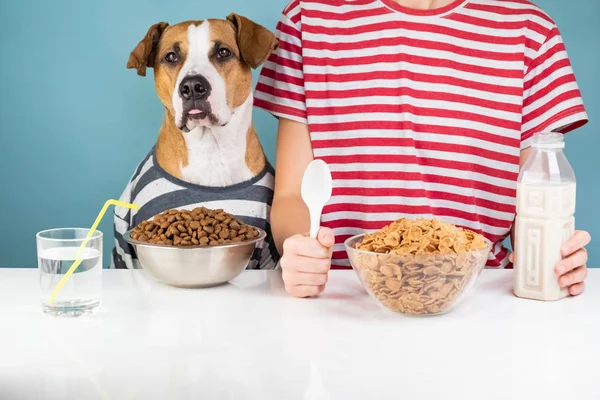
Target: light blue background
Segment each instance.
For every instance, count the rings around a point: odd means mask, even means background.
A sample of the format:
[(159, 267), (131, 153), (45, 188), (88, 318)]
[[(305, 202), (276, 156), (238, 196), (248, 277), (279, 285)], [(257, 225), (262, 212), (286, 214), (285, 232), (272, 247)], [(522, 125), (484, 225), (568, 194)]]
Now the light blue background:
[[(130, 52), (152, 24), (159, 21), (174, 23), (189, 19), (222, 18), (234, 10), (273, 30), (287, 0), (225, 0), (221, 1), (191, 0), (110, 0), (96, 1), (74, 0), (3, 0), (0, 6), (0, 267), (36, 267), (35, 232), (52, 227), (89, 227), (106, 199), (119, 197), (136, 165), (155, 142), (164, 111), (155, 94), (152, 74), (143, 79), (124, 67)], [(567, 155), (574, 167), (578, 178), (577, 225), (600, 238), (600, 213), (597, 205), (600, 189), (598, 184), (600, 132), (600, 46), (600, 2), (596, 0), (537, 0), (538, 4), (556, 20), (563, 34), (591, 120), (587, 126), (567, 137)], [(274, 161), (276, 120), (258, 109), (255, 113), (255, 123), (269, 158)], [(112, 247), (112, 219), (109, 213), (99, 228), (105, 233), (105, 265)], [(594, 242), (589, 249), (593, 266), (600, 266), (600, 245)]]

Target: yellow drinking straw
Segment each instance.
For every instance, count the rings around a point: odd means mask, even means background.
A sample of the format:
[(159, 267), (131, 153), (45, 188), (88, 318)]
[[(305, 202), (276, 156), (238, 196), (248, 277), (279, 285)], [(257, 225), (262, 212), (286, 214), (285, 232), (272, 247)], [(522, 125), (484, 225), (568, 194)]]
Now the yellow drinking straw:
[(103, 207), (97, 217), (94, 223), (90, 229), (85, 239), (82, 243), (75, 258), (76, 260), (72, 265), (53, 291), (48, 302), (53, 303), (56, 297), (83, 260), (79, 258), (88, 241), (96, 230), (104, 215), (110, 205), (120, 206), (136, 210), (139, 210), (140, 207), (136, 205), (116, 200), (111, 199), (106, 201)]

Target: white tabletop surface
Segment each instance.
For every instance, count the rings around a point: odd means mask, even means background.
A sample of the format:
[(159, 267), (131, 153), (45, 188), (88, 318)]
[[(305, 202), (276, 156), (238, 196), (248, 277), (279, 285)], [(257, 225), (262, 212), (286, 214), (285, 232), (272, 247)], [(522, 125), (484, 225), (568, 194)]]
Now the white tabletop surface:
[(0, 399), (119, 399), (258, 399), (262, 400), (381, 399), (470, 399), (577, 400), (600, 399), (600, 270), (590, 272), (586, 294), (549, 304), (512, 297), (512, 271), (484, 271), (472, 300), (445, 316), (421, 318), (403, 317), (380, 309), (363, 291), (353, 271), (332, 271), (326, 292), (317, 299), (295, 299), (285, 296), (279, 272), (246, 272), (230, 284), (216, 288), (197, 290), (174, 289), (154, 282), (141, 271), (104, 271), (103, 308), (99, 314), (72, 319), (52, 317), (41, 313), (37, 270), (0, 269)]

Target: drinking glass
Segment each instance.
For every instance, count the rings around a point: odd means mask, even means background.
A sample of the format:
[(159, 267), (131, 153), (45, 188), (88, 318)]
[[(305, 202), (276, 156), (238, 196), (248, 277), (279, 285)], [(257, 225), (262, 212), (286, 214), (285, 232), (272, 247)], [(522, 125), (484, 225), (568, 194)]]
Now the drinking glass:
[[(77, 316), (94, 313), (101, 307), (102, 278), (102, 253), (103, 233), (95, 230), (83, 249), (79, 249), (89, 233), (89, 229), (79, 228), (61, 228), (42, 231), (36, 235), (41, 298), (43, 311), (54, 316)], [(81, 263), (60, 291), (54, 301), (50, 303), (51, 294), (77, 258), (82, 259)]]

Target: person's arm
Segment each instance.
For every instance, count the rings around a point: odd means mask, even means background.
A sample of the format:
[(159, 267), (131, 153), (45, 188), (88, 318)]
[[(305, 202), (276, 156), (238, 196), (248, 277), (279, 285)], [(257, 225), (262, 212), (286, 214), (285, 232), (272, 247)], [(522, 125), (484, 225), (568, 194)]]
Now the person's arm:
[(297, 234), (302, 234), (309, 231), (310, 221), (308, 209), (301, 198), (301, 182), (305, 169), (313, 159), (313, 156), (308, 126), (305, 124), (280, 117), (279, 123), (277, 143), (275, 191), (271, 212), (271, 229), (279, 253), (283, 255), (283, 244), (285, 240)]
[[(526, 73), (524, 81), (521, 144), (521, 167), (530, 153), (529, 147), (535, 133), (550, 132), (567, 133), (586, 124), (588, 118), (574, 74), (561, 36), (557, 26), (553, 24), (545, 33), (545, 41), (526, 49)], [(572, 238), (562, 246), (561, 251), (563, 258), (555, 270), (561, 287), (569, 287), (569, 294), (574, 295), (582, 293), (585, 285), (587, 255), (585, 247), (590, 241), (589, 233), (582, 231), (576, 231)], [(514, 254), (510, 254), (510, 260), (514, 261)], [(529, 43), (536, 43), (535, 39)]]
[(313, 159), (313, 155), (308, 126), (308, 116), (306, 110), (302, 50), (302, 6), (296, 2), (286, 7), (276, 29), (276, 35), (279, 41), (279, 47), (271, 56), (263, 68), (256, 88), (254, 105), (267, 111), (279, 118), (274, 197), (270, 215), (272, 235), (281, 256), (280, 265), (286, 291), (294, 297), (310, 297), (319, 295), (325, 288), (327, 282), (335, 240), (333, 230), (321, 226), (316, 239), (311, 239), (307, 234), (310, 225), (309, 212), (301, 198), (301, 182), (305, 169)]
[(315, 240), (307, 236), (310, 225), (309, 211), (301, 198), (301, 183), (305, 169), (314, 158), (307, 124), (280, 117), (277, 144), (277, 163), (274, 199), (271, 211), (271, 229), (278, 250), (282, 256), (280, 262), (284, 284), (287, 292), (296, 297), (310, 297), (319, 295), (325, 288), (331, 263), (332, 252), (335, 239), (332, 230), (321, 227)]

